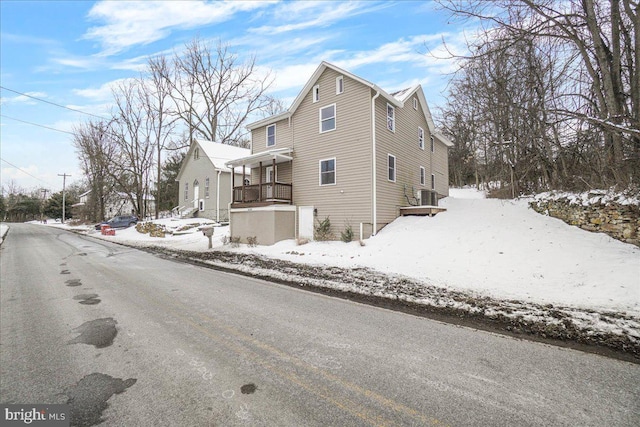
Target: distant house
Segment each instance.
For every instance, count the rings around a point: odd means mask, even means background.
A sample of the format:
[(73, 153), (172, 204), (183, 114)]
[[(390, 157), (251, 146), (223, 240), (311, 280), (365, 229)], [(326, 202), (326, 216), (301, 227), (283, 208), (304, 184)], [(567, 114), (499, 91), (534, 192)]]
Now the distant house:
[[(129, 197), (126, 193), (118, 192), (112, 192), (107, 195), (105, 202), (105, 219), (109, 219), (119, 215), (135, 215), (136, 213), (134, 206)], [(89, 214), (86, 209), (90, 202), (90, 198), (91, 190), (82, 193), (79, 197), (80, 201), (72, 206), (73, 210), (74, 216), (83, 219), (89, 219)], [(148, 193), (144, 198), (145, 208), (147, 213), (155, 212), (155, 197)]]
[(437, 199), (448, 195), (448, 148), (453, 144), (436, 131), (422, 88), (418, 85), (390, 94), (374, 84), (326, 62), (322, 62), (287, 111), (247, 125), (252, 137), (251, 155), (226, 163), (228, 167), (251, 169), (241, 180), (235, 180), (230, 215), (232, 236), (241, 238), (256, 237), (259, 244), (271, 244), (280, 240), (294, 238), (313, 238), (315, 225), (329, 217), (332, 234), (337, 238), (350, 226), (356, 238), (368, 238), (403, 213), (435, 213), (437, 209), (425, 211), (421, 206), (437, 204)]
[[(229, 145), (198, 139), (193, 141), (185, 158), (176, 179), (179, 184), (179, 205), (178, 210), (181, 216), (195, 216), (207, 218), (222, 222), (229, 221), (228, 207), (231, 201), (231, 171), (224, 164), (239, 157), (244, 157), (250, 154), (250, 150)], [(242, 174), (238, 173), (235, 178), (240, 182)]]

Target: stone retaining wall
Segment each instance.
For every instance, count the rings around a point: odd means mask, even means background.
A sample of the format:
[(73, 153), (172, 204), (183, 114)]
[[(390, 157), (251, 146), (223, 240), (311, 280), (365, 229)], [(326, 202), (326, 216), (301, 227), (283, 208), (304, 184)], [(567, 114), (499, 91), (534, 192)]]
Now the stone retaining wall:
[(640, 246), (640, 206), (633, 204), (621, 204), (609, 201), (605, 202), (585, 205), (577, 203), (567, 198), (541, 199), (530, 202), (530, 207), (539, 213), (551, 216), (562, 220), (570, 225), (574, 225), (586, 230), (596, 232), (603, 232), (618, 240)]

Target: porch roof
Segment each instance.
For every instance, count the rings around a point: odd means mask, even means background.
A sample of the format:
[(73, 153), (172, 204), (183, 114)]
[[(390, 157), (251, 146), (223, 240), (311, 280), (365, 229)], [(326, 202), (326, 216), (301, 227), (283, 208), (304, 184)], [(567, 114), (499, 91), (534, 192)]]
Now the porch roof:
[(283, 148), (281, 149), (277, 149), (265, 151), (231, 161), (226, 163), (226, 166), (230, 168), (235, 168), (241, 166), (247, 166), (251, 168), (258, 167), (261, 161), (266, 167), (275, 160), (276, 164), (291, 161), (294, 159), (289, 155), (293, 152), (293, 148)]

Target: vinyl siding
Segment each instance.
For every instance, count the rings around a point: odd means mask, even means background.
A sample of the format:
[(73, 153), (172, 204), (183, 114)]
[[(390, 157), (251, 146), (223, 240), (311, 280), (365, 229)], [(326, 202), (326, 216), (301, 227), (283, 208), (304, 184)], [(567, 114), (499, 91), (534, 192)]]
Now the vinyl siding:
[(276, 141), (275, 145), (267, 147), (266, 132), (267, 126), (263, 126), (252, 131), (252, 154), (256, 154), (262, 152), (274, 149), (287, 148), (293, 148), (293, 143), (291, 127), (290, 127), (288, 119), (284, 119), (275, 123), (276, 125)]
[[(351, 225), (357, 237), (360, 223), (370, 223), (372, 215), (371, 168), (371, 96), (369, 88), (356, 81), (344, 76), (344, 92), (336, 95), (336, 79), (340, 74), (331, 69), (326, 69), (314, 84), (320, 87), (318, 102), (312, 103), (313, 91), (309, 92), (292, 117), (295, 145), (293, 153), (293, 191), (295, 204), (299, 206), (314, 206), (317, 210), (317, 220), (322, 220), (328, 216), (332, 224), (333, 237), (339, 238), (347, 223)], [(319, 186), (319, 176), (320, 160), (336, 158), (336, 185)], [(319, 109), (332, 104), (336, 105), (336, 130), (320, 133)]]
[[(433, 169), (432, 173), (436, 175), (436, 190), (440, 196), (449, 196), (449, 187), (448, 182), (449, 178), (448, 163), (448, 147), (436, 137), (434, 137), (435, 141), (435, 148), (433, 156), (434, 159), (433, 164)], [(430, 181), (429, 183), (429, 189), (430, 187)]]
[[(277, 182), (291, 184), (292, 182), (292, 165), (290, 161), (285, 163), (280, 163), (276, 165), (276, 174)], [(251, 172), (251, 184), (257, 184), (260, 182), (258, 178), (259, 168), (254, 168)], [(273, 165), (267, 162), (263, 163), (262, 174), (262, 182), (265, 183), (267, 182), (266, 177), (266, 168)], [(237, 185), (240, 185), (241, 181), (238, 181)]]
[[(414, 204), (413, 198), (418, 190), (424, 188), (429, 188), (432, 165), (432, 160), (429, 143), (429, 129), (420, 104), (417, 111), (413, 107), (413, 101), (410, 97), (405, 103), (404, 107), (395, 107), (395, 132), (389, 131), (387, 127), (387, 100), (380, 97), (376, 100), (376, 129), (378, 193), (377, 198), (377, 219), (379, 228), (393, 221), (399, 214), (399, 207), (409, 205), (408, 196)], [(396, 181), (391, 183), (388, 179), (388, 154), (396, 156)], [(418, 142), (418, 126), (425, 130), (425, 150), (420, 148)], [(424, 186), (420, 184), (420, 166), (424, 167), (428, 178)]]

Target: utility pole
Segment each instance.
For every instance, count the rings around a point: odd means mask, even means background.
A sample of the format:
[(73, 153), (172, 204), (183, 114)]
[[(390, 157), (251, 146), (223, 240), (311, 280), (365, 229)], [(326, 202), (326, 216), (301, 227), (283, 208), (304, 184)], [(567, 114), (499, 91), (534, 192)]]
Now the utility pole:
[(61, 174), (58, 174), (58, 176), (62, 176), (63, 178), (63, 191), (62, 212), (62, 224), (66, 223), (65, 222), (66, 211), (65, 213), (66, 206), (66, 196), (65, 189), (66, 181), (66, 177), (70, 177), (72, 175), (68, 175), (65, 173)]
[(43, 212), (44, 206), (43, 206), (46, 201), (48, 190), (43, 188), (42, 190), (41, 188), (41, 192), (44, 193), (43, 202), (41, 206), (41, 222), (44, 222)]

